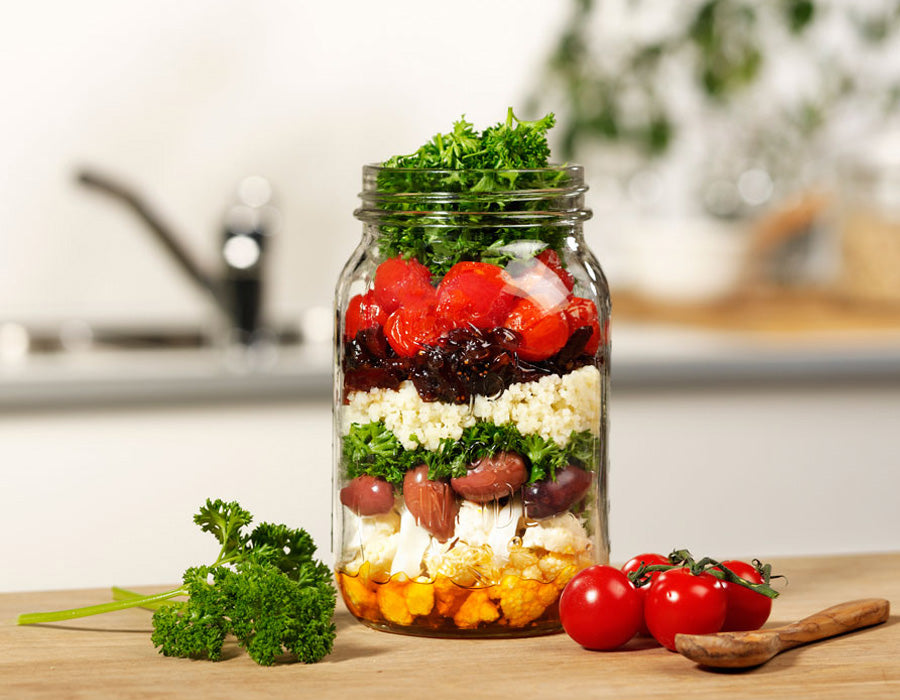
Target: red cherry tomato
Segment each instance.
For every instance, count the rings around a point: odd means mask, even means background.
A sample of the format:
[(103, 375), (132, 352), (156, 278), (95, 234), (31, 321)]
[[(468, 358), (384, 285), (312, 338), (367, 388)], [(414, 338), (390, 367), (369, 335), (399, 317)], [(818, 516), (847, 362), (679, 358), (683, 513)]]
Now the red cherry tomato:
[(555, 273), (562, 281), (568, 291), (572, 293), (575, 283), (575, 278), (565, 269), (559, 256), (555, 250), (547, 248), (535, 257), (540, 262)]
[(513, 267), (515, 275), (511, 281), (517, 296), (530, 299), (546, 309), (561, 309), (565, 307), (572, 295), (570, 289), (565, 282), (553, 268), (543, 262), (538, 256), (532, 259), (529, 264), (524, 265), (519, 264)]
[(435, 290), (431, 283), (431, 274), (427, 267), (421, 264), (414, 258), (405, 260), (399, 256), (383, 261), (376, 270), (373, 290), (375, 297), (386, 313), (390, 314), (403, 305), (418, 303), (432, 303), (435, 298)]
[(635, 635), (641, 620), (641, 610), (640, 599), (634, 587), (622, 572), (610, 566), (596, 565), (577, 573), (565, 587), (559, 601), (560, 618), (565, 631), (575, 641), (588, 649), (597, 650), (610, 650), (625, 644)]
[(388, 315), (376, 299), (373, 290), (369, 290), (365, 295), (356, 295), (350, 299), (346, 311), (344, 332), (345, 338), (352, 339), (356, 337), (357, 333), (361, 330), (382, 326), (387, 319)]
[(391, 314), (386, 321), (384, 327), (384, 332), (389, 344), (400, 357), (412, 357), (426, 345), (432, 345), (446, 330), (439, 321), (433, 306), (412, 304), (402, 306)]
[(661, 644), (671, 650), (675, 650), (674, 636), (679, 633), (696, 634), (707, 634), (719, 632), (725, 620), (728, 598), (718, 580), (709, 574), (692, 575), (686, 567), (662, 572), (648, 591), (644, 604), (644, 617), (650, 633)]
[[(660, 554), (652, 553), (646, 553), (637, 556), (628, 561), (622, 568), (623, 573), (628, 574), (638, 570), (642, 564), (650, 565), (669, 565), (670, 563), (667, 557)], [(651, 583), (635, 589), (641, 598), (642, 612), (648, 590), (658, 576), (660, 572), (651, 573)], [(637, 635), (646, 637), (651, 636), (642, 614), (642, 621)]]
[(543, 360), (557, 353), (567, 342), (569, 335), (568, 323), (564, 314), (557, 310), (548, 310), (533, 300), (525, 298), (519, 301), (513, 308), (503, 325), (519, 334), (520, 340), (516, 353), (522, 358), (531, 361)]
[(592, 355), (597, 352), (601, 339), (601, 331), (596, 306), (593, 301), (579, 297), (575, 297), (570, 300), (565, 309), (565, 313), (569, 326), (570, 334), (582, 327), (589, 326), (593, 330), (585, 345), (584, 352)]
[[(772, 600), (768, 597), (737, 584), (721, 581), (727, 597), (727, 611), (725, 621), (722, 627), (722, 631), (731, 631), (754, 630), (761, 628), (771, 614)], [(762, 577), (751, 564), (740, 561), (731, 560), (722, 562), (723, 565), (739, 576), (754, 583), (762, 583)]]
[(451, 327), (456, 328), (471, 324), (479, 328), (492, 328), (500, 326), (517, 301), (509, 276), (504, 269), (496, 265), (478, 262), (461, 262), (454, 265), (447, 273), (439, 284), (437, 292), (437, 314)]

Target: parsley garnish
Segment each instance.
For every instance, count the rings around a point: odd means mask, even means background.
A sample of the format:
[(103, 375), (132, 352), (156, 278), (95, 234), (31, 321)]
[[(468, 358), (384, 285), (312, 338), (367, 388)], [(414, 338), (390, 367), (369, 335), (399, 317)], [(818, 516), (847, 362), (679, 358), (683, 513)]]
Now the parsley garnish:
[(547, 478), (555, 479), (556, 471), (573, 462), (587, 469), (593, 469), (593, 445), (597, 438), (588, 431), (572, 432), (565, 447), (535, 434), (524, 435), (512, 424), (497, 425), (487, 422), (479, 422), (465, 429), (458, 440), (444, 438), (437, 449), (430, 451), (423, 448), (405, 449), (397, 438), (381, 421), (352, 425), (349, 432), (343, 439), (343, 456), (347, 479), (364, 474), (380, 477), (400, 487), (406, 471), (424, 463), (429, 466), (429, 479), (460, 477), (465, 475), (469, 464), (500, 452), (515, 452), (521, 454), (530, 468), (529, 484)]
[[(512, 225), (521, 223), (497, 218), (497, 213), (536, 212), (548, 207), (547, 194), (522, 196), (526, 190), (544, 190), (565, 185), (566, 170), (548, 169), (550, 151), (546, 134), (556, 121), (552, 112), (535, 121), (520, 120), (509, 108), (506, 120), (479, 132), (464, 117), (455, 122), (450, 132), (438, 134), (412, 154), (395, 156), (384, 162), (377, 178), (377, 193), (411, 196), (382, 198), (377, 205), (382, 210), (394, 212), (417, 212), (405, 219), (385, 216), (380, 226), (379, 251), (383, 257), (414, 257), (429, 268), (436, 277), (442, 276), (457, 262), (470, 260), (504, 264), (522, 252), (509, 244), (524, 240), (543, 242), (534, 252), (549, 246), (560, 252), (567, 234), (566, 227), (539, 225)], [(453, 196), (436, 200), (427, 195), (444, 192)]]

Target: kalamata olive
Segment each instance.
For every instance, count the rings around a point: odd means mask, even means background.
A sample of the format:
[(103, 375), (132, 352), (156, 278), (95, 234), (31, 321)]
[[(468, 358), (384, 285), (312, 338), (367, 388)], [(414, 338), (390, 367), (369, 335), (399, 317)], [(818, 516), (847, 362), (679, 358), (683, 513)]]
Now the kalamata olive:
[(428, 479), (428, 467), (424, 464), (404, 474), (403, 494), (406, 507), (416, 519), (417, 523), (441, 542), (448, 540), (454, 533), (459, 504), (449, 483), (445, 481)]
[(394, 505), (394, 497), (392, 485), (384, 479), (368, 475), (360, 475), (351, 480), (340, 492), (340, 500), (342, 504), (358, 515), (367, 516), (388, 513)]
[(523, 503), (527, 518), (537, 519), (546, 518), (562, 512), (581, 499), (590, 487), (592, 478), (590, 473), (579, 467), (570, 464), (564, 468), (556, 471), (555, 480), (546, 479), (527, 485), (523, 489)]
[(451, 487), (465, 499), (479, 503), (483, 503), (513, 494), (527, 479), (527, 470), (523, 459), (519, 454), (512, 452), (499, 452), (492, 456), (483, 458), (470, 465), (466, 476), (451, 479)]

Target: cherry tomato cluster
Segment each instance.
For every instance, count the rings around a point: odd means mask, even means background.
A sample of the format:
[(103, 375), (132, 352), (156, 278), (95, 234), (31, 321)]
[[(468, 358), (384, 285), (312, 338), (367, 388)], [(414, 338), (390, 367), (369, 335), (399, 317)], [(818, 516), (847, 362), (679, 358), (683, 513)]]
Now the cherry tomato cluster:
[(583, 349), (586, 354), (596, 354), (601, 342), (601, 331), (597, 309), (591, 300), (573, 295), (575, 279), (563, 266), (558, 254), (547, 248), (528, 263), (517, 267), (513, 274), (498, 265), (480, 262), (459, 262), (448, 271), (435, 288), (432, 284), (430, 270), (415, 259), (391, 258), (380, 264), (376, 271), (373, 288), (365, 293), (352, 297), (345, 312), (344, 337), (352, 340), (360, 330), (381, 327), (393, 350), (401, 357), (411, 357), (455, 328), (474, 326), (480, 329), (507, 328), (518, 333), (517, 353), (523, 360), (536, 361), (547, 359), (561, 350), (575, 331), (584, 327), (592, 329)]
[[(621, 646), (635, 636), (651, 636), (668, 649), (675, 650), (675, 634), (708, 634), (723, 631), (752, 630), (761, 628), (771, 612), (772, 598), (733, 580), (740, 577), (745, 583), (762, 585), (774, 595), (758, 568), (745, 562), (733, 560), (699, 566), (691, 559), (682, 562), (674, 553), (668, 558), (660, 554), (648, 553), (633, 558), (620, 569), (599, 565), (583, 570), (569, 582), (560, 599), (560, 615), (564, 630), (577, 642), (588, 649), (609, 650)], [(648, 581), (647, 585), (635, 585), (634, 579)], [(647, 567), (669, 567), (664, 570), (646, 570)]]

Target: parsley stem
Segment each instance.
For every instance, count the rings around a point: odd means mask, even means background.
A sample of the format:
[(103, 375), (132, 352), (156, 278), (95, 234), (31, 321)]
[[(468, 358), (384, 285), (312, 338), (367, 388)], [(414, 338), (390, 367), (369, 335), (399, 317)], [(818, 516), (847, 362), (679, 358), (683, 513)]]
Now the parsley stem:
[[(127, 601), (141, 599), (146, 599), (147, 595), (139, 593), (119, 587), (115, 586), (110, 588), (115, 601)], [(162, 600), (153, 602), (145, 602), (138, 607), (150, 610), (155, 610), (162, 606), (172, 604), (173, 601), (167, 600)]]
[(183, 586), (171, 591), (161, 593), (77, 608), (50, 612), (42, 612), (28, 613), (20, 615), (17, 620), (17, 625), (37, 624), (61, 621), (83, 617), (152, 604), (182, 595), (187, 595), (187, 590)]

